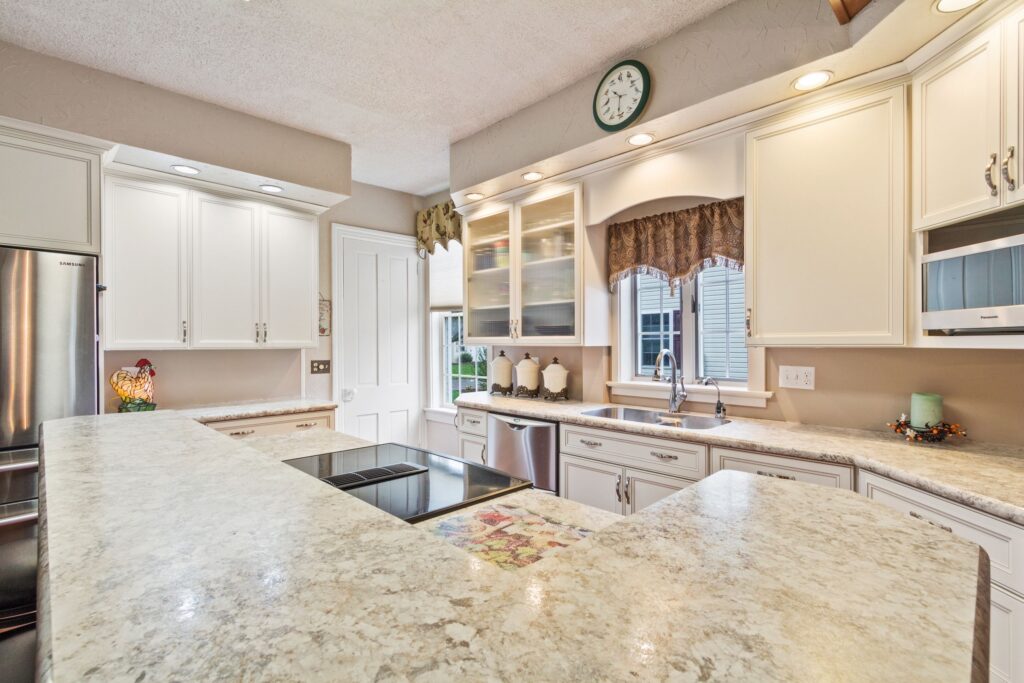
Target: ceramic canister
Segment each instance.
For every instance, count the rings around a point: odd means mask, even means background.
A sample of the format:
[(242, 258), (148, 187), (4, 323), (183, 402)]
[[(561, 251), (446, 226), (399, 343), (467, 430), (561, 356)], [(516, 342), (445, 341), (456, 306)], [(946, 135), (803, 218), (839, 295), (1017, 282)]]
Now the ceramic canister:
[(543, 396), (548, 399), (567, 398), (567, 388), (568, 372), (566, 368), (560, 364), (556, 356), (552, 363), (545, 368), (542, 372), (544, 384)]
[(516, 395), (521, 395), (523, 394), (535, 396), (539, 393), (540, 373), (539, 362), (531, 357), (528, 351), (522, 360), (515, 366), (516, 372)]
[(513, 364), (510, 358), (506, 356), (503, 350), (490, 362), (491, 372), (491, 393), (512, 393), (513, 389)]

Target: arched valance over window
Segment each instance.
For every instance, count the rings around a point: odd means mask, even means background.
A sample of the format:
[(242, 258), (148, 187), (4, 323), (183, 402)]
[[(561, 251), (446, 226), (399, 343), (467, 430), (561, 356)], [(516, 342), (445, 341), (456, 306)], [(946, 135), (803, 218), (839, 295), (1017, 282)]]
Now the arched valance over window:
[(439, 242), (446, 250), (450, 240), (461, 242), (462, 228), (462, 222), (461, 215), (456, 212), (454, 202), (450, 200), (417, 212), (416, 218), (417, 246), (421, 253), (433, 254), (436, 246)]
[(608, 225), (608, 267), (610, 288), (614, 291), (619, 281), (633, 274), (646, 274), (666, 281), (674, 288), (692, 279), (702, 270), (717, 265), (743, 270), (743, 197), (700, 205), (692, 208), (645, 217)]

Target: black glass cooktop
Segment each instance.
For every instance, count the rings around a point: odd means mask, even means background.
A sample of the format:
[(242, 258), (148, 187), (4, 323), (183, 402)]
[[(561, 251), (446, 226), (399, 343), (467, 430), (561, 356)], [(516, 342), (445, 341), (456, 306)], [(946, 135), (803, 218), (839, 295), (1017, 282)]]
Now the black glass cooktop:
[(414, 523), (511, 492), (532, 487), (531, 483), (485, 466), (411, 447), (390, 443), (293, 459), (284, 462), (404, 520)]

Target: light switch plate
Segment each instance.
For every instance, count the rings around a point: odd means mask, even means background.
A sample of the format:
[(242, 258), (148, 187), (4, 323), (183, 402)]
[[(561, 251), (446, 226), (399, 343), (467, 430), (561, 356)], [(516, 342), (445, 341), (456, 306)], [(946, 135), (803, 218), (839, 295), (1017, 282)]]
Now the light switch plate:
[(330, 371), (331, 361), (329, 360), (311, 360), (310, 374), (330, 374), (331, 370)]
[(815, 368), (802, 366), (779, 366), (779, 384), (780, 388), (788, 388), (810, 390), (815, 389)]

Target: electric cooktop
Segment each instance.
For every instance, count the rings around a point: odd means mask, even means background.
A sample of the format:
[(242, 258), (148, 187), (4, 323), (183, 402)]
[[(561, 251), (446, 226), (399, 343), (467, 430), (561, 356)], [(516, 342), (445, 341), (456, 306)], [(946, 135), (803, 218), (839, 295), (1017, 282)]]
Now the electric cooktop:
[(287, 460), (286, 463), (374, 506), (408, 522), (414, 523), (489, 499), (532, 487), (532, 483), (480, 464), (394, 443), (389, 443)]

